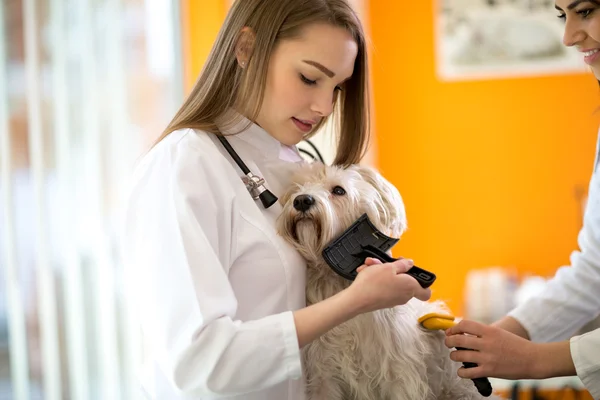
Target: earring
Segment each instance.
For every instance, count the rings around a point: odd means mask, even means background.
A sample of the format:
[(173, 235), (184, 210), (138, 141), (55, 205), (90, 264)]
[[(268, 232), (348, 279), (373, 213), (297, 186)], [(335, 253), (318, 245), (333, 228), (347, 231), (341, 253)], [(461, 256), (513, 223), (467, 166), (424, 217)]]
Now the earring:
[(241, 61), (240, 64), (242, 68), (245, 68), (246, 65), (246, 61)]

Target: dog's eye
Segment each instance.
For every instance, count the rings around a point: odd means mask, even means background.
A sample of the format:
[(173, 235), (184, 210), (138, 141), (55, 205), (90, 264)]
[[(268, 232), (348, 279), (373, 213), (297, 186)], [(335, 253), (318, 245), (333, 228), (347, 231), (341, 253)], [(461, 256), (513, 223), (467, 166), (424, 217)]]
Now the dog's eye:
[(346, 193), (345, 189), (340, 186), (335, 186), (332, 191), (333, 194), (340, 196), (345, 195)]

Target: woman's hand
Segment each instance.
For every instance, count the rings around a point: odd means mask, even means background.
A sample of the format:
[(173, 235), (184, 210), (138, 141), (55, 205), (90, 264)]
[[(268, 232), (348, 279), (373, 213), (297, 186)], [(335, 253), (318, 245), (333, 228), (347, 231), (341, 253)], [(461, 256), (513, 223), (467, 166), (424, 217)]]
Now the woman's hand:
[(480, 377), (492, 377), (506, 379), (542, 379), (552, 376), (563, 375), (557, 370), (569, 371), (572, 364), (568, 343), (563, 343), (537, 344), (498, 327), (490, 326), (473, 321), (463, 320), (453, 327), (447, 330), (445, 343), (448, 348), (466, 348), (472, 350), (454, 350), (449, 357), (456, 362), (471, 362), (479, 365), (473, 368), (459, 368), (458, 375), (463, 378), (473, 379)]
[(426, 301), (430, 299), (431, 295), (431, 291), (429, 288), (425, 289), (420, 286), (417, 280), (405, 273), (414, 265), (411, 259), (400, 259), (394, 262), (382, 264), (378, 259), (369, 258), (365, 261), (365, 265), (357, 269), (358, 275), (348, 290), (353, 293), (353, 297), (360, 305), (360, 312), (368, 312), (380, 309), (388, 308), (404, 304), (414, 297), (421, 300)]
[(431, 295), (430, 289), (423, 289), (414, 278), (404, 273), (413, 266), (412, 261), (403, 259), (390, 263), (382, 264), (379, 260), (367, 259), (365, 266), (361, 266), (357, 277), (348, 288), (324, 300), (293, 312), (298, 338), (298, 343), (301, 348), (333, 328), (363, 313), (404, 304), (414, 297), (427, 301)]

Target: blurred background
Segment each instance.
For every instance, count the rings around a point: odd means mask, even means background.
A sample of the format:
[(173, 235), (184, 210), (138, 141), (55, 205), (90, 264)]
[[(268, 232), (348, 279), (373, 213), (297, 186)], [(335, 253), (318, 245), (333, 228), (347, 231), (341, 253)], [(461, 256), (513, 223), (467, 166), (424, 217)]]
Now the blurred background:
[[(140, 354), (138, 330), (124, 286), (119, 239), (123, 204), (133, 166), (169, 121), (196, 80), (231, 2), (226, 0), (0, 0), (0, 399), (138, 399), (135, 373)], [(561, 35), (552, 2), (541, 0), (461, 0), (405, 2), (382, 0), (352, 0), (369, 37), (374, 133), (366, 163), (376, 166), (404, 195), (410, 228), (393, 252), (409, 256), (438, 275), (433, 298), (445, 300), (457, 316), (491, 322), (543, 287), (559, 266), (568, 265), (571, 252), (576, 249), (595, 154), (600, 98), (597, 83), (574, 53), (559, 46)], [(588, 398), (577, 378), (494, 384), (506, 397)], [(328, 162), (334, 158), (330, 133), (326, 128), (312, 140)], [(595, 320), (583, 330), (596, 327)]]

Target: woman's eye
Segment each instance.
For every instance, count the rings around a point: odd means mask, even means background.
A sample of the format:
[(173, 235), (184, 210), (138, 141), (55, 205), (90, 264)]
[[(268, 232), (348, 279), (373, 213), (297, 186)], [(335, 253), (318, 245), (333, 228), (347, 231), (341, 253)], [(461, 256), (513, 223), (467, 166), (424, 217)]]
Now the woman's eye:
[(340, 186), (335, 186), (332, 191), (332, 193), (338, 196), (341, 196), (346, 194), (346, 193), (345, 189)]
[(557, 16), (558, 18), (564, 21), (565, 19), (566, 21), (566, 14), (561, 14)]
[(300, 74), (300, 78), (302, 81), (304, 83), (310, 86), (315, 85), (317, 81), (311, 80), (307, 78), (302, 74)]
[[(309, 86), (313, 86), (317, 84), (317, 81), (308, 79), (307, 77), (302, 74), (300, 74), (300, 78), (303, 83)], [(343, 87), (341, 85), (337, 85), (334, 90), (337, 91), (343, 91)]]
[(581, 16), (582, 18), (586, 18), (595, 10), (591, 9), (582, 9), (584, 10), (577, 11), (577, 14)]

